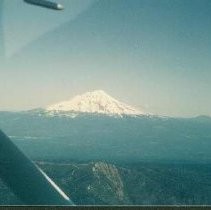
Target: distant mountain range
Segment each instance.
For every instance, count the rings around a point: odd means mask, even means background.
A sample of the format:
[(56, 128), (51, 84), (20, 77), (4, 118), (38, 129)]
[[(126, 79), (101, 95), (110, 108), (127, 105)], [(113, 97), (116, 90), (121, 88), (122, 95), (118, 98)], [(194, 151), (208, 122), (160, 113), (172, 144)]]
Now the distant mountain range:
[(77, 160), (88, 161), (97, 160), (122, 161), (184, 161), (211, 162), (211, 155), (210, 151), (211, 143), (211, 118), (206, 116), (201, 116), (194, 118), (177, 118), (157, 116), (145, 113), (143, 110), (140, 111), (113, 98), (101, 90), (99, 90), (79, 95), (68, 101), (61, 102), (41, 109), (19, 112), (0, 112), (0, 128), (27, 154), (33, 159), (56, 160)]
[(162, 117), (151, 115), (119, 115), (110, 115), (99, 113), (88, 113), (58, 112), (56, 115), (54, 111), (38, 110), (24, 112), (0, 112), (0, 127), (30, 158), (38, 160), (60, 160), (64, 161), (69, 160), (87, 161), (98, 160), (118, 161), (123, 162), (156, 161), (174, 161), (211, 162), (211, 155), (210, 151), (211, 143), (211, 118), (203, 116), (192, 118), (180, 118)]

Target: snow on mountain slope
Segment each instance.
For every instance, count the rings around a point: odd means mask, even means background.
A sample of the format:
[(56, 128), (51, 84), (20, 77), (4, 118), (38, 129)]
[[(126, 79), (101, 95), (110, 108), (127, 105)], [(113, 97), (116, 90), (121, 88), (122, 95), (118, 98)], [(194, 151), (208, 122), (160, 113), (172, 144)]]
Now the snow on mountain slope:
[(45, 111), (52, 112), (71, 112), (90, 113), (94, 113), (110, 115), (120, 115), (118, 116), (127, 115), (141, 115), (145, 113), (143, 112), (138, 110), (113, 98), (103, 91), (101, 90), (96, 90), (98, 91), (88, 92), (84, 94), (75, 96), (75, 97), (68, 101), (61, 102), (47, 107)]

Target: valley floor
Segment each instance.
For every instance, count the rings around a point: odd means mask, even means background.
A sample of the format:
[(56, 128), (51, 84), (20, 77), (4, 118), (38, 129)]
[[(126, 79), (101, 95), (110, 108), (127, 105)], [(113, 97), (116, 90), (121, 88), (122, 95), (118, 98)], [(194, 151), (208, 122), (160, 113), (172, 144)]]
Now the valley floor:
[[(186, 164), (179, 163), (175, 164), (165, 163), (131, 163), (119, 164), (108, 163), (101, 161), (97, 162), (78, 163), (40, 162), (36, 162), (64, 191), (68, 195), (69, 195), (76, 205), (211, 205), (211, 167), (207, 164)], [(22, 204), (18, 200), (2, 182), (0, 182), (0, 204), (7, 205)]]

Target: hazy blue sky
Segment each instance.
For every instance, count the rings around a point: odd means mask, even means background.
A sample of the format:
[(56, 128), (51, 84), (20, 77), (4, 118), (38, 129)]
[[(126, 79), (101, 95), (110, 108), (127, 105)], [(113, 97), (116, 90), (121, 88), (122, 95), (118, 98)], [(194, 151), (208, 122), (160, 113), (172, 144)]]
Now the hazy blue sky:
[[(3, 9), (2, 18), (4, 29), (5, 58), (0, 57), (0, 110), (22, 110), (45, 106), (49, 104), (68, 99), (77, 94), (101, 88), (114, 97), (129, 104), (139, 108), (143, 107), (146, 111), (157, 114), (179, 116), (211, 115), (211, 0), (65, 0), (61, 1), (66, 7), (65, 12), (55, 12), (26, 5), (20, 0), (5, 0)], [(2, 31), (0, 31), (0, 51), (3, 52), (2, 45)]]

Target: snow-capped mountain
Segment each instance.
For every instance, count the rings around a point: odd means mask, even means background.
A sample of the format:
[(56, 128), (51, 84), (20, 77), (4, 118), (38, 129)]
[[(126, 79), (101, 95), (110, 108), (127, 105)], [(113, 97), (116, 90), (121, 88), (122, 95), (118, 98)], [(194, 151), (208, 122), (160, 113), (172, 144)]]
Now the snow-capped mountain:
[(127, 115), (140, 115), (144, 114), (144, 112), (136, 109), (124, 103), (120, 102), (101, 90), (97, 90), (92, 92), (88, 92), (84, 94), (75, 96), (75, 97), (68, 101), (64, 101), (47, 107), (45, 111), (55, 113), (64, 112), (85, 113), (93, 113), (111, 115), (120, 115), (118, 116)]

